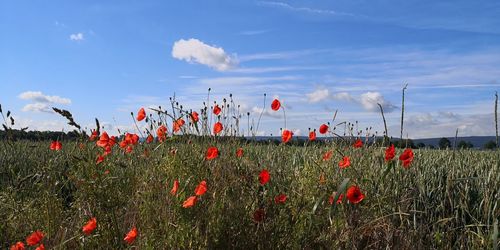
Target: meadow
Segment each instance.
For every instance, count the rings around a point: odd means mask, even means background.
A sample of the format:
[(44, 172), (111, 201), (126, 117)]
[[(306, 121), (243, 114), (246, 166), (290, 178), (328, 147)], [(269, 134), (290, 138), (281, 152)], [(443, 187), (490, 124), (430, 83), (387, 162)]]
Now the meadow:
[[(310, 141), (294, 143), (293, 135), (283, 130), (281, 143), (259, 143), (241, 139), (234, 128), (239, 124), (229, 118), (237, 106), (222, 105), (222, 114), (213, 114), (214, 107), (202, 108), (199, 120), (195, 119), (191, 110), (184, 110), (173, 102), (173, 113), (150, 109), (143, 115), (142, 110), (132, 116), (137, 123), (145, 123), (147, 128), (118, 137), (109, 136), (97, 125), (89, 137), (68, 112), (56, 111), (77, 127), (80, 138), (74, 142), (57, 137), (52, 141), (32, 141), (8, 139), (8, 132), (0, 144), (0, 249), (6, 249), (24, 246), (31, 249), (115, 249), (127, 248), (148, 249), (285, 249), (448, 249), (452, 248), (491, 249), (498, 247), (498, 220), (500, 216), (500, 154), (494, 150), (488, 151), (451, 149), (441, 150), (392, 148), (388, 140), (368, 141), (369, 136), (352, 130), (339, 136), (328, 123), (325, 133), (339, 138), (321, 143)], [(4, 128), (7, 132), (10, 128), (7, 117)]]

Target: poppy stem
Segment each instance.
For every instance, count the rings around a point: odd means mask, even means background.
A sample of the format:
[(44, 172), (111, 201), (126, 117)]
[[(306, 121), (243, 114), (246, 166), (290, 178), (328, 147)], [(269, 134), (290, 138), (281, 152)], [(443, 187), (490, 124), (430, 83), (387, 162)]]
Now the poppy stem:
[(139, 128), (135, 118), (134, 119), (134, 115), (132, 111), (131, 114), (131, 115), (135, 125), (138, 131), (142, 138), (143, 137), (144, 137), (141, 130)]
[(264, 93), (263, 109), (262, 110), (259, 117), (256, 128), (255, 132), (253, 132), (253, 136), (255, 137), (255, 136), (258, 131), (261, 119), (266, 107), (265, 102), (266, 104), (266, 93)]
[(282, 108), (284, 116), (284, 128), (287, 129), (289, 128), (287, 128), (286, 115), (285, 108), (283, 105)]
[(402, 141), (403, 137), (403, 133), (404, 117), (404, 103), (405, 91), (407, 88), (408, 84), (405, 84), (405, 85), (402, 90), (402, 104), (401, 121), (401, 126), (400, 137), (400, 141)]

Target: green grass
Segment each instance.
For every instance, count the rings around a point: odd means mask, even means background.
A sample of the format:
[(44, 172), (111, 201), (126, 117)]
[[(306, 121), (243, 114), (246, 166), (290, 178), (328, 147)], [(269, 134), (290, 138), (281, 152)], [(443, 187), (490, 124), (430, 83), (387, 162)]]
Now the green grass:
[[(415, 158), (409, 169), (404, 169), (396, 158), (403, 150), (398, 149), (395, 161), (390, 166), (384, 162), (384, 148), (372, 145), (358, 149), (338, 144), (300, 146), (248, 144), (235, 140), (193, 139), (190, 144), (180, 136), (160, 145), (156, 143), (135, 146), (133, 154), (126, 154), (118, 147), (99, 165), (95, 164), (96, 157), (102, 150), (89, 141), (82, 150), (76, 142), (63, 142), (63, 151), (49, 151), (49, 142), (20, 141), (12, 143), (0, 142), (0, 249), (5, 249), (18, 241), (23, 241), (33, 231), (40, 230), (47, 234), (43, 241), (47, 249), (84, 249), (136, 247), (142, 249), (203, 248), (241, 248), (245, 249), (296, 248), (360, 249), (365, 248), (428, 249), (471, 248), (476, 249), (493, 248), (494, 224), (500, 217), (500, 153), (494, 151), (458, 150), (415, 150)], [(346, 178), (350, 178), (347, 186), (358, 185), (366, 197), (360, 204), (329, 205), (328, 198)], [(183, 201), (194, 193), (195, 186), (202, 180), (207, 180), (208, 190), (193, 208), (182, 208)], [(98, 219), (97, 229), (89, 236), (85, 236), (80, 229), (92, 215)], [(132, 246), (126, 245), (122, 238), (134, 226), (138, 227), (139, 235)], [(206, 149), (210, 146), (218, 146), (221, 155), (216, 159), (208, 161), (204, 159)], [(259, 185), (258, 176), (263, 167), (270, 171), (271, 181), (264, 186)], [(341, 158), (340, 152), (351, 157), (352, 167), (342, 170), (337, 165)], [(266, 216), (262, 224), (253, 221), (253, 213), (260, 207), (265, 208)], [(284, 192), (288, 197), (285, 204), (274, 204), (274, 196)], [(175, 179), (180, 181), (179, 196), (171, 196), (170, 190)], [(322, 154), (328, 150), (334, 150), (333, 158), (322, 162)], [(235, 154), (238, 147), (244, 148), (244, 156), (238, 159)], [(326, 181), (321, 184), (320, 177), (323, 173)], [(146, 148), (149, 153), (148, 157), (142, 156)]]

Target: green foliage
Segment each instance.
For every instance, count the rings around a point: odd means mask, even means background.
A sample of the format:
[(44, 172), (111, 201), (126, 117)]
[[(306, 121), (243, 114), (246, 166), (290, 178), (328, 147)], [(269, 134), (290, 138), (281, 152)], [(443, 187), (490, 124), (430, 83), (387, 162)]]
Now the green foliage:
[(492, 140), (487, 142), (483, 145), (484, 149), (495, 149), (497, 146), (495, 141)]
[(463, 140), (462, 140), (458, 143), (457, 147), (461, 149), (466, 149), (473, 148), (474, 146), (471, 142), (467, 141), (467, 142)]
[(438, 144), (440, 149), (446, 149), (451, 147), (451, 143), (450, 140), (444, 137), (440, 139)]
[[(6, 249), (35, 230), (41, 230), (47, 235), (43, 242), (47, 248), (71, 249), (126, 248), (123, 237), (135, 225), (140, 233), (134, 245), (140, 249), (231, 248), (257, 249), (268, 248), (421, 248), (467, 248), (480, 249), (490, 247), (495, 219), (499, 219), (500, 161), (497, 152), (467, 150), (447, 151), (416, 149), (414, 162), (405, 170), (396, 158), (403, 151), (399, 148), (395, 159), (389, 163), (384, 162), (384, 148), (372, 146), (355, 149), (334, 141), (329, 144), (313, 144), (302, 146), (248, 143), (240, 140), (194, 138), (187, 144), (188, 138), (176, 137), (166, 143), (137, 145), (129, 155), (116, 146), (103, 163), (96, 165), (96, 155), (103, 151), (92, 142), (64, 142), (62, 151), (49, 151), (49, 142), (18, 141), (11, 144), (0, 142), (0, 249)], [(367, 197), (357, 205), (347, 203), (330, 205), (328, 201), (331, 194), (336, 198), (345, 188), (344, 180), (348, 180), (347, 186), (357, 185)], [(207, 180), (208, 192), (200, 198), (194, 207), (182, 208), (183, 201), (194, 193), (195, 186), (202, 180)], [(90, 236), (84, 236), (80, 230), (91, 216), (97, 217), (98, 227)], [(203, 159), (208, 146), (218, 146), (221, 156), (211, 161)], [(264, 167), (270, 171), (271, 181), (262, 187), (258, 181), (258, 174)], [(342, 157), (340, 151), (351, 158), (352, 167), (342, 170), (337, 165)], [(253, 220), (253, 213), (260, 208), (265, 210), (265, 220), (259, 224)], [(276, 204), (273, 198), (282, 192), (289, 197), (284, 204)], [(175, 179), (180, 181), (178, 196), (169, 193)], [(335, 151), (333, 157), (327, 161), (322, 161), (322, 155), (329, 150)], [(244, 148), (244, 156), (238, 159), (234, 153), (238, 147)], [(149, 156), (143, 156), (146, 149)]]

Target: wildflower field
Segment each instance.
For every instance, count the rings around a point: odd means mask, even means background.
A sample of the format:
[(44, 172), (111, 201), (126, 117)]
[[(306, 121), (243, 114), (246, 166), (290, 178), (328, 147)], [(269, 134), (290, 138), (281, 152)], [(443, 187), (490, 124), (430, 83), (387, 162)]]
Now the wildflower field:
[[(384, 140), (370, 140), (368, 135), (350, 128), (339, 136), (333, 123), (318, 124), (318, 134), (310, 129), (309, 140), (298, 143), (291, 130), (282, 129), (279, 143), (245, 140), (238, 132), (238, 121), (245, 121), (245, 114), (239, 114), (234, 104), (206, 106), (198, 112), (184, 109), (173, 103), (171, 112), (159, 109), (141, 109), (132, 116), (138, 130), (111, 136), (98, 125), (87, 135), (68, 111), (54, 109), (76, 127), (79, 136), (78, 140), (67, 140), (63, 137), (48, 141), (31, 141), (9, 138), (10, 122), (3, 112), (5, 137), (0, 144), (0, 249), (197, 249), (201, 248), (220, 249), (373, 249), (382, 248), (405, 249), (448, 249), (453, 248), (490, 249), (498, 247), (498, 220), (500, 216), (500, 155), (497, 151), (396, 148), (386, 136)], [(270, 106), (277, 113), (284, 108), (276, 99)], [(328, 136), (333, 138), (319, 143), (317, 136)]]

